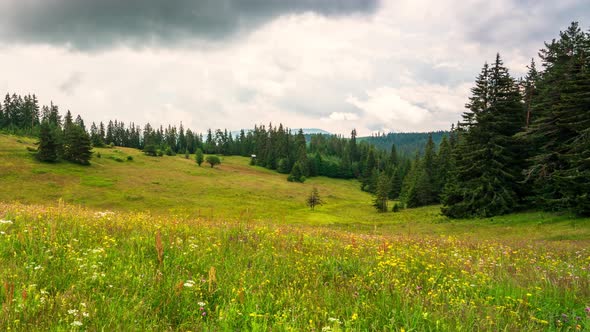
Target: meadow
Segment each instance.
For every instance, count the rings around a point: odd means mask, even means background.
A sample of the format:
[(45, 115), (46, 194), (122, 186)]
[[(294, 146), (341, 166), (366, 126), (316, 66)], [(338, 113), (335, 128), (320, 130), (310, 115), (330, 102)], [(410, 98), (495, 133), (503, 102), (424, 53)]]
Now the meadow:
[[(573, 331), (590, 329), (590, 219), (535, 211), (477, 220), (450, 220), (440, 215), (437, 206), (379, 214), (371, 205), (371, 196), (358, 190), (358, 182), (313, 177), (303, 184), (286, 182), (284, 175), (248, 165), (248, 158), (225, 157), (217, 168), (198, 167), (193, 160), (178, 156), (154, 158), (128, 148), (96, 149), (101, 155), (87, 167), (64, 163), (43, 165), (34, 160), (26, 147), (33, 147), (34, 140), (0, 134), (0, 330), (43, 330), (332, 331), (540, 330)], [(315, 186), (327, 203), (313, 211), (305, 206), (305, 198)]]

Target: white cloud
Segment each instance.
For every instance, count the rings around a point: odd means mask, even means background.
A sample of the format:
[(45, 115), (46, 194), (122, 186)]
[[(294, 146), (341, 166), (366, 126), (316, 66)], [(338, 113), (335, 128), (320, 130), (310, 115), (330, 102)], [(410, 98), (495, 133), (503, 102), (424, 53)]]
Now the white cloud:
[[(481, 0), (459, 1), (400, 0), (383, 2), (378, 12), (369, 17), (360, 15), (329, 17), (306, 13), (281, 16), (238, 38), (217, 41), (203, 46), (196, 40), (183, 46), (134, 48), (122, 46), (89, 53), (69, 51), (65, 48), (36, 45), (0, 44), (0, 92), (35, 93), (43, 103), (55, 102), (64, 110), (71, 109), (74, 114), (80, 113), (86, 122), (114, 119), (141, 124), (149, 121), (153, 125), (182, 123), (187, 127), (203, 132), (209, 127), (235, 129), (250, 128), (259, 123), (281, 123), (292, 128), (321, 126), (326, 130), (347, 135), (355, 127), (361, 136), (377, 130), (412, 131), (446, 129), (460, 118), (471, 86), (484, 61), (493, 59), (496, 52), (500, 52), (514, 75), (523, 75), (530, 60), (544, 41), (554, 37), (573, 19), (589, 11), (572, 12), (571, 8), (582, 5), (585, 0), (571, 0), (566, 4), (555, 5), (548, 1), (520, 3), (515, 0), (485, 1)], [(497, 21), (502, 23), (499, 28), (491, 24)]]

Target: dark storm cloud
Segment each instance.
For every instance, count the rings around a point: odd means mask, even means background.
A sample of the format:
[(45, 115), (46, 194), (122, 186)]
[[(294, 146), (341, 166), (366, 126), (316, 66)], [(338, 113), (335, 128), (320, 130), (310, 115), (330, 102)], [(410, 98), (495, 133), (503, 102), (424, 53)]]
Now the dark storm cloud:
[(3, 41), (65, 45), (80, 49), (106, 48), (119, 44), (138, 46), (149, 45), (172, 45), (194, 38), (213, 40), (227, 37), (237, 32), (250, 30), (278, 16), (311, 11), (322, 15), (333, 16), (361, 13), (372, 13), (377, 9), (379, 0), (178, 0), (174, 1), (168, 0), (1, 0), (0, 11), (4, 17), (0, 18), (0, 37)]

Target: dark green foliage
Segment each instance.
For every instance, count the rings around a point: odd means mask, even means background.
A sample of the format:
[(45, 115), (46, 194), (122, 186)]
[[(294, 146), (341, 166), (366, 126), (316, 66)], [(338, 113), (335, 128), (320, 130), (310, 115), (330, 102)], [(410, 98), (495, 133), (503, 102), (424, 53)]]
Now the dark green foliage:
[(206, 157), (206, 162), (210, 164), (211, 168), (212, 168), (216, 165), (222, 164), (221, 163), (221, 161), (219, 157), (215, 155), (210, 155)]
[(189, 159), (190, 157), (190, 155), (188, 149), (185, 149), (185, 154), (184, 152), (185, 159)]
[(176, 154), (173, 149), (169, 146), (166, 146), (165, 151), (164, 149), (164, 153), (168, 156), (175, 156)]
[(307, 206), (309, 206), (311, 210), (314, 210), (316, 206), (321, 205), (325, 204), (324, 203), (320, 197), (318, 189), (314, 187), (311, 192), (306, 201)]
[(133, 156), (127, 156), (127, 161), (133, 161)]
[(537, 94), (532, 97), (533, 120), (525, 136), (526, 141), (533, 147), (533, 155), (530, 159), (530, 165), (527, 171), (527, 184), (532, 184), (534, 191), (534, 201), (548, 210), (560, 210), (569, 209), (584, 215), (590, 214), (588, 207), (589, 203), (590, 175), (588, 168), (588, 131), (590, 127), (590, 57), (590, 36), (579, 28), (574, 21), (566, 31), (560, 33), (560, 39), (545, 44), (545, 48), (540, 53), (545, 70), (541, 74), (536, 87)]
[(60, 144), (58, 136), (56, 132), (56, 128), (54, 128), (45, 120), (40, 127), (40, 133), (39, 138), (38, 151), (36, 157), (39, 160), (45, 162), (56, 162), (59, 157), (58, 153)]
[[(285, 158), (281, 158), (278, 162), (277, 169), (278, 172), (284, 174), (288, 174), (290, 171), (290, 165), (289, 160)], [(253, 157), (251, 161), (254, 159)]]
[(151, 144), (146, 144), (143, 149), (144, 153), (149, 156), (156, 156), (157, 154), (157, 150), (155, 145), (150, 143)]
[(361, 189), (365, 191), (371, 192), (375, 192), (377, 184), (377, 176), (378, 170), (375, 150), (371, 147), (368, 151), (366, 159), (364, 165), (364, 169), (362, 174), (361, 183)]
[(288, 177), (288, 181), (293, 182), (304, 182), (306, 178), (305, 177), (302, 167), (301, 162), (300, 163), (299, 161), (294, 164), (292, 169)]
[(373, 205), (377, 210), (379, 212), (388, 212), (388, 195), (390, 190), (389, 187), (389, 179), (387, 175), (383, 172), (377, 176), (377, 181), (375, 197)]
[(525, 118), (520, 93), (515, 81), (504, 66), (498, 54), (494, 65), (490, 67), (486, 64), (477, 79), (467, 106), (468, 110), (463, 117), (462, 130), (457, 147), (456, 159), (457, 175), (455, 179), (456, 185), (449, 184), (445, 189), (442, 212), (451, 217), (467, 217), (480, 216), (485, 217), (508, 213), (516, 208), (521, 198), (519, 184), (524, 161), (523, 148), (518, 139), (513, 136), (525, 126)]
[(204, 159), (204, 155), (202, 150), (199, 148), (198, 148), (195, 153), (195, 160), (199, 167), (203, 163)]
[(357, 141), (364, 142), (374, 146), (379, 150), (390, 151), (394, 145), (398, 157), (403, 158), (411, 158), (417, 150), (423, 153), (424, 149), (430, 135), (437, 146), (441, 142), (443, 137), (448, 135), (449, 132), (445, 131), (434, 131), (436, 132), (416, 133), (390, 133), (366, 137), (358, 138)]
[(392, 212), (399, 212), (401, 208), (399, 204), (397, 203), (395, 203), (392, 208)]
[(82, 165), (89, 165), (92, 153), (92, 147), (89, 135), (79, 125), (73, 124), (69, 127), (64, 139), (64, 159)]
[(455, 168), (455, 164), (454, 157), (452, 151), (452, 147), (448, 140), (446, 136), (442, 140), (439, 149), (438, 153), (436, 157), (436, 168), (434, 176), (434, 186), (436, 195), (440, 197), (443, 191), (445, 185), (449, 180), (450, 176), (450, 172)]

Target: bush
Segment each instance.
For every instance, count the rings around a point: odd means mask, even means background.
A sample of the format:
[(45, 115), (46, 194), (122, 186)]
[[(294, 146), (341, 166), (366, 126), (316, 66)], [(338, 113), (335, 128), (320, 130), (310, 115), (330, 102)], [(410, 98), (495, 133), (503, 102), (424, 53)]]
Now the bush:
[(154, 144), (146, 144), (143, 150), (146, 155), (152, 156), (156, 156), (158, 155), (158, 151), (155, 146)]
[(393, 205), (392, 212), (399, 212), (401, 208), (399, 204), (397, 203), (396, 203)]
[(206, 160), (207, 164), (208, 162), (211, 166), (212, 169), (215, 165), (221, 164), (221, 161), (219, 157), (214, 155), (209, 155), (211, 156), (207, 156)]
[(99, 152), (97, 152), (96, 155), (97, 158), (101, 158), (101, 153)]
[(133, 157), (131, 156), (127, 156), (127, 161), (133, 161)]

